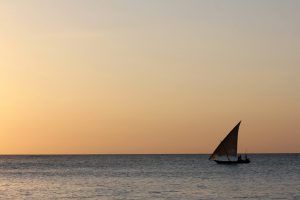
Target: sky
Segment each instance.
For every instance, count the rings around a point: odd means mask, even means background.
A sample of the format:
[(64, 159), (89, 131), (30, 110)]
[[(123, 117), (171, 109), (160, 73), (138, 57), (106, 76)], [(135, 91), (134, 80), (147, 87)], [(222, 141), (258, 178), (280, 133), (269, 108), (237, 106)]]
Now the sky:
[(242, 120), (239, 136), (239, 152), (269, 153), (284, 152), (300, 152), (300, 55), (300, 1), (256, 1), (213, 1), (153, 0), (149, 1), (127, 0), (123, 1), (69, 0), (0, 0), (0, 154), (116, 154), (139, 153), (211, 153), (218, 144), (237, 123)]

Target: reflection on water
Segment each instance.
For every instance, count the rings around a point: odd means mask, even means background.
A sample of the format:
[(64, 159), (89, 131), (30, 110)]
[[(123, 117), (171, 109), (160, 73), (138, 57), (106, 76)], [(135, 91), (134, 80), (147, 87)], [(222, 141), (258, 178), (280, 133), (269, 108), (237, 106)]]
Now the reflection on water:
[(270, 154), (268, 155), (250, 155), (252, 163), (241, 165), (218, 165), (208, 160), (208, 155), (100, 155), (78, 156), (0, 156), (0, 199), (127, 199), (246, 199), (300, 199), (300, 154)]

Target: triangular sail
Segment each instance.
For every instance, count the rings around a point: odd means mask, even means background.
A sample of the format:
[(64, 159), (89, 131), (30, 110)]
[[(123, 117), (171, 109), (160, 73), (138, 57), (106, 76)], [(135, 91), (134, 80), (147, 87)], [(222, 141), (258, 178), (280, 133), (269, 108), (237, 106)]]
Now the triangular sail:
[(209, 159), (215, 159), (216, 156), (227, 156), (228, 159), (229, 157), (230, 156), (237, 156), (237, 152), (238, 136), (239, 127), (241, 122), (239, 122), (231, 131), (219, 145), (212, 154)]

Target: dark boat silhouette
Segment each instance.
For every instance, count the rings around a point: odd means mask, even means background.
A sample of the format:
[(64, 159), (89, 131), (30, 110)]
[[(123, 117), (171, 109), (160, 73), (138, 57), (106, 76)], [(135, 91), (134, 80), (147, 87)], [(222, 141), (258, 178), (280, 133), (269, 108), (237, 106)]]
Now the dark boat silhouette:
[[(221, 164), (245, 164), (250, 163), (250, 159), (249, 159), (246, 154), (244, 159), (243, 160), (240, 154), (238, 157), (237, 151), (238, 137), (239, 127), (241, 123), (241, 120), (230, 132), (223, 140), (214, 151), (209, 158), (209, 160), (214, 160), (216, 163)], [(222, 157), (226, 156), (227, 160), (217, 160), (217, 157)], [(234, 160), (230, 160), (233, 156)]]

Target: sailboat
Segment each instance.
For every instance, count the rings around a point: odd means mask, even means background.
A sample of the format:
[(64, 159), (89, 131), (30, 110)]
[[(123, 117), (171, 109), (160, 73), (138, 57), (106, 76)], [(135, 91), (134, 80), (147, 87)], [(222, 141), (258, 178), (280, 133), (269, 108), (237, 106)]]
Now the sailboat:
[[(209, 160), (213, 160), (219, 164), (235, 164), (246, 163), (250, 163), (250, 159), (245, 155), (245, 159), (242, 159), (241, 155), (238, 156), (237, 153), (238, 136), (239, 128), (241, 121), (229, 132), (229, 133), (221, 142), (209, 158)], [(217, 160), (217, 157), (222, 157), (226, 156), (227, 160)], [(232, 156), (235, 159), (233, 160), (232, 161)]]

